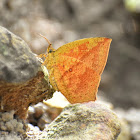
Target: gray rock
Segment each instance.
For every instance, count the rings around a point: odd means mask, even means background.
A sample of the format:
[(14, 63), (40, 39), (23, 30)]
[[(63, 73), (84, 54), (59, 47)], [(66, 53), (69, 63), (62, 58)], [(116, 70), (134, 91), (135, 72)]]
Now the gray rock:
[(37, 74), (39, 66), (40, 66), (38, 61), (35, 56), (30, 50), (28, 46), (23, 40), (12, 33), (3, 27), (0, 27), (0, 80), (3, 80), (7, 82), (23, 82), (28, 80), (32, 77), (33, 77)]
[(4, 112), (14, 110), (16, 115), (21, 119), (25, 119), (27, 115), (28, 108), (31, 104), (35, 104), (42, 101), (45, 99), (51, 98), (54, 91), (50, 86), (50, 85), (47, 80), (44, 79), (44, 74), (41, 70), (41, 64), (36, 57), (30, 50), (26, 43), (23, 40), (7, 30), (6, 28), (0, 27), (0, 112)]
[(70, 105), (64, 109), (62, 113), (50, 124), (46, 130), (44, 130), (44, 134), (47, 130), (47, 135), (46, 137), (43, 133), (42, 136), (44, 135), (44, 138), (48, 139), (61, 140), (94, 140), (98, 139), (107, 140), (116, 140), (120, 132), (120, 122), (115, 113), (113, 112), (108, 108), (104, 105), (97, 103), (93, 102), (89, 102), (89, 103), (80, 104), (76, 104)]
[(0, 140), (20, 140), (24, 138), (22, 137), (26, 135), (26, 133), (27, 124), (21, 120), (17, 119), (14, 118), (14, 111), (10, 111), (10, 112), (1, 113), (0, 111)]

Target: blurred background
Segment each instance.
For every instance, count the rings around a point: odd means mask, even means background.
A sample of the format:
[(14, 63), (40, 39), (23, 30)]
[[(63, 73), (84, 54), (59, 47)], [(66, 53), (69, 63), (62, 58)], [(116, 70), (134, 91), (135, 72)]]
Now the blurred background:
[(36, 34), (41, 33), (49, 39), (55, 48), (57, 48), (64, 44), (78, 39), (92, 37), (107, 37), (112, 38), (113, 42), (112, 40), (108, 61), (104, 73), (102, 74), (102, 78), (101, 83), (99, 88), (98, 97), (113, 104), (114, 107), (129, 110), (127, 109), (133, 108), (140, 109), (140, 42), (140, 0), (74, 0), (0, 0), (0, 26), (3, 26), (22, 38), (27, 42), (31, 49), (34, 53), (38, 54), (42, 53), (46, 51), (48, 45), (46, 41)]

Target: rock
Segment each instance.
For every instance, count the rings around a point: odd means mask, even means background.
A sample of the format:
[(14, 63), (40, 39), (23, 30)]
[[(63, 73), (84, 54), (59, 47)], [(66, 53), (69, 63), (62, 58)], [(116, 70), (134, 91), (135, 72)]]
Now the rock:
[(0, 78), (0, 112), (2, 112), (14, 110), (16, 115), (18, 115), (21, 119), (26, 118), (27, 112), (29, 105), (38, 103), (44, 99), (48, 99), (48, 98), (52, 97), (52, 93), (55, 91), (50, 87), (50, 84), (44, 79), (44, 75), (42, 71), (41, 70), (41, 65), (38, 60), (35, 56), (30, 50), (28, 46), (23, 40), (12, 33), (6, 29), (2, 27), (0, 27)]
[(9, 82), (23, 82), (28, 80), (36, 75), (38, 71), (38, 69), (40, 65), (35, 56), (30, 50), (28, 46), (23, 40), (7, 30), (6, 28), (0, 27), (0, 66), (0, 79)]
[[(67, 106), (63, 111), (48, 127), (48, 128), (43, 131), (42, 137), (46, 139), (63, 140), (93, 140), (97, 139), (108, 140), (116, 140), (121, 130), (120, 129), (120, 122), (118, 118), (115, 113), (108, 108), (104, 105), (98, 103), (92, 102), (88, 102), (90, 103), (79, 104), (75, 104)], [(47, 131), (47, 136), (45, 136), (45, 134)]]
[(4, 135), (6, 136), (1, 135), (0, 140), (25, 140), (23, 138), (15, 134), (11, 134), (7, 135)]
[(118, 140), (131, 140), (132, 136), (131, 138), (131, 129), (129, 123), (124, 119), (120, 119), (121, 123), (121, 132), (117, 139)]
[(28, 114), (28, 119), (27, 117), (28, 123), (29, 123), (35, 126), (38, 126), (40, 130), (44, 130), (45, 126), (49, 124), (61, 113), (62, 109), (63, 108), (53, 107), (49, 106), (43, 103), (37, 103), (39, 104), (29, 107)]
[(10, 112), (1, 113), (0, 111), (0, 140), (19, 140), (24, 139), (22, 138), (26, 136), (26, 130), (27, 126), (22, 120), (16, 119), (14, 117), (14, 111), (10, 111)]
[(63, 108), (69, 104), (70, 104), (64, 96), (59, 92), (56, 92), (54, 93), (52, 98), (47, 100), (44, 100), (43, 103), (39, 103), (35, 105), (29, 107), (28, 111), (28, 115), (27, 119), (28, 123), (32, 124), (34, 126), (38, 126), (40, 130), (44, 130), (48, 124), (49, 124), (61, 113)]

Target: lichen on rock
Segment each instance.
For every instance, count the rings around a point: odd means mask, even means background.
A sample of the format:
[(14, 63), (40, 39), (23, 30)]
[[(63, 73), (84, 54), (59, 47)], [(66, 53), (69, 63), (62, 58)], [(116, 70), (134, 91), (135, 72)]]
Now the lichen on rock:
[[(43, 131), (44, 133), (42, 133), (42, 138), (44, 135), (45, 139), (70, 140), (85, 140), (83, 139), (92, 140), (97, 140), (95, 139), (102, 140), (116, 140), (121, 130), (121, 127), (120, 122), (118, 118), (115, 113), (108, 108), (101, 104), (92, 102), (87, 102), (89, 103), (79, 104), (75, 104), (67, 106), (63, 111), (48, 127), (48, 128)], [(47, 136), (45, 136), (45, 131), (46, 133), (47, 131)]]

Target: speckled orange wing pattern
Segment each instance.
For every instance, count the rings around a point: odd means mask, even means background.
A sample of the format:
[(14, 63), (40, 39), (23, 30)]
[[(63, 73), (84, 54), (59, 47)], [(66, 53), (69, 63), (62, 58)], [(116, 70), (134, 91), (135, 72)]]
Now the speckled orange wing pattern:
[(99, 38), (88, 38), (75, 41), (64, 45), (59, 48), (55, 51), (52, 52), (48, 50), (48, 54), (47, 56), (44, 64), (47, 68), (49, 72), (49, 79), (51, 84), (56, 90), (61, 92), (68, 100), (71, 103), (78, 103), (91, 101), (95, 101), (98, 88), (101, 77), (101, 75), (106, 64), (107, 59), (109, 50), (110, 42), (111, 44), (111, 39), (102, 37), (97, 37)]

